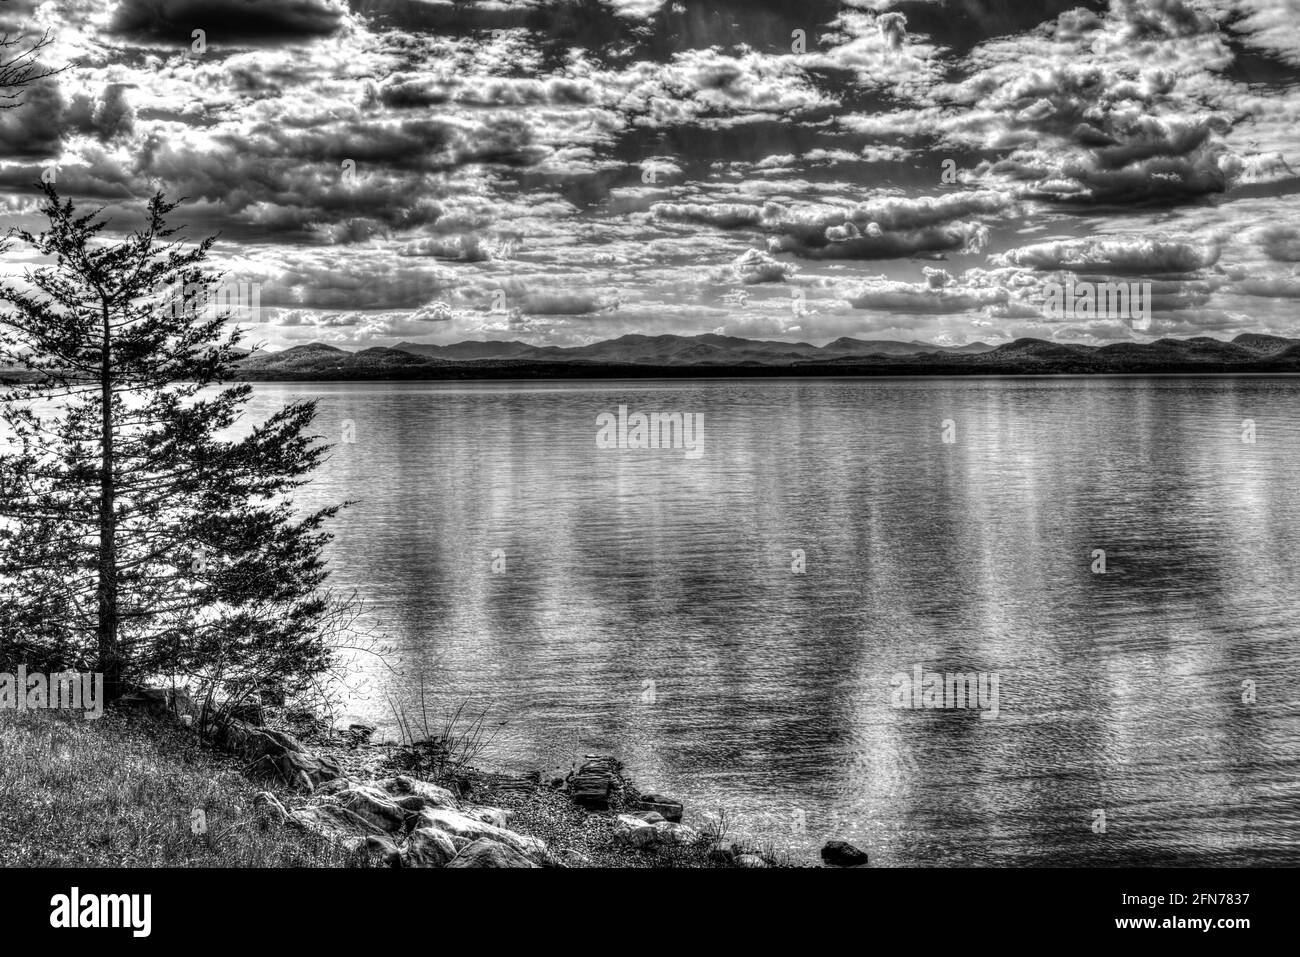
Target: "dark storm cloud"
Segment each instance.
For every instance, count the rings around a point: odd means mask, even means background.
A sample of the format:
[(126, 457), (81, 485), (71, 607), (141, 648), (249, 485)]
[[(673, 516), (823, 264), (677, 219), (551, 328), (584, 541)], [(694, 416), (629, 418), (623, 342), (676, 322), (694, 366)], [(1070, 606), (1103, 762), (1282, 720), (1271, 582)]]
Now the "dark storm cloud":
[(342, 0), (119, 0), (109, 27), (116, 33), (189, 45), (193, 29), (203, 29), (212, 43), (304, 38), (328, 35), (337, 29), (347, 9)]

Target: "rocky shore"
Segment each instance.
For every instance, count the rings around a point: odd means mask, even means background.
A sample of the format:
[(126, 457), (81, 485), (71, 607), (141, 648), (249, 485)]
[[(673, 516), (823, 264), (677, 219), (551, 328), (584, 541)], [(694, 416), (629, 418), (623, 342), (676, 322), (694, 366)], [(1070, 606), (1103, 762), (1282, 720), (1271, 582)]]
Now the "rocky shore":
[[(404, 747), (369, 742), (374, 728), (354, 724), (344, 735), (311, 735), (310, 747), (286, 730), (235, 717), (208, 729), (211, 742), (245, 762), (245, 774), (265, 787), (252, 802), (261, 814), (285, 826), (335, 842), (373, 866), (477, 868), (598, 867), (729, 867), (754, 868), (811, 866), (773, 850), (751, 847), (711, 826), (696, 828), (682, 822), (685, 807), (668, 795), (638, 790), (612, 755), (587, 755), (568, 772), (544, 779), (540, 772), (515, 776), (467, 768), (422, 777), (409, 772), (411, 751), (434, 746), (430, 741)], [(189, 701), (168, 691), (150, 690), (128, 697), (121, 706), (192, 727), (196, 717)], [(843, 842), (831, 841), (822, 852), (822, 862), (830, 866), (862, 866), (867, 854)]]

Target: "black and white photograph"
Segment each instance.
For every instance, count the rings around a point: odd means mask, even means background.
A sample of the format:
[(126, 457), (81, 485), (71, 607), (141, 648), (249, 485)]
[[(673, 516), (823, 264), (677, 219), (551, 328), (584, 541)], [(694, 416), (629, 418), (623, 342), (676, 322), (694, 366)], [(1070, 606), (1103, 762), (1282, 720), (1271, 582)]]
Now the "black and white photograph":
[[(1251, 941), (1251, 880), (1300, 866), (1300, 1), (1264, 0), (3, 0), (0, 25), (0, 881), (55, 880), (23, 921), (133, 941), (193, 915), (158, 896), (232, 868), (271, 892), (325, 871), (352, 903), (388, 895), (558, 895), (666, 870), (628, 897), (669, 908), (788, 888), (869, 896), (963, 872), (1043, 896), (1016, 919), (1145, 940)], [(530, 880), (374, 871), (544, 869)], [(1124, 873), (1085, 901), (1051, 889)]]

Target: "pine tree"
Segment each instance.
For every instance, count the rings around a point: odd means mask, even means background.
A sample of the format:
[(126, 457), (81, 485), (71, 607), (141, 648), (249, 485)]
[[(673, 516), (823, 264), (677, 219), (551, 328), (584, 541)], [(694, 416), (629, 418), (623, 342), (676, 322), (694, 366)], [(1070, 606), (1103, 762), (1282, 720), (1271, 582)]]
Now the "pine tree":
[(239, 698), (258, 686), (310, 683), (331, 665), (331, 641), (349, 620), (349, 606), (329, 592), (322, 552), (330, 537), (324, 526), (343, 504), (300, 515), (291, 498), (328, 451), (308, 431), (315, 412), (314, 402), (292, 402), (237, 440), (229, 436), (251, 393), (251, 386), (223, 384), (241, 338), (231, 310), (216, 302), (220, 276), (205, 267), (213, 238), (185, 248), (165, 219), (178, 206), (157, 193), (148, 203), (144, 227), (116, 241), (104, 239), (101, 211), (81, 215), (47, 183), (41, 210), (50, 227), (37, 235), (18, 229), (11, 234), (47, 261), (20, 280), (0, 283), (0, 362), (24, 369), (26, 381), (0, 395), (0, 419), (11, 440), (0, 451), (0, 660), (16, 658), (47, 671), (90, 667), (103, 673), (109, 701), (131, 684), (165, 678), (194, 680)]

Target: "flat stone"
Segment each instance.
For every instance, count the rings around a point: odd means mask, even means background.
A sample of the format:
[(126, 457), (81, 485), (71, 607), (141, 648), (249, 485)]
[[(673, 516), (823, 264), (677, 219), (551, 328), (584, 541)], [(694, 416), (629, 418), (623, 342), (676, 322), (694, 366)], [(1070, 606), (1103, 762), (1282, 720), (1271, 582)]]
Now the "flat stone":
[(682, 803), (661, 794), (649, 793), (642, 795), (637, 805), (637, 809), (657, 812), (662, 815), (664, 819), (671, 822), (680, 823), (682, 819), (684, 809)]
[(620, 780), (621, 764), (613, 757), (588, 756), (588, 758), (568, 782), (570, 794), (573, 800), (581, 806), (590, 810), (607, 810), (613, 790)]

